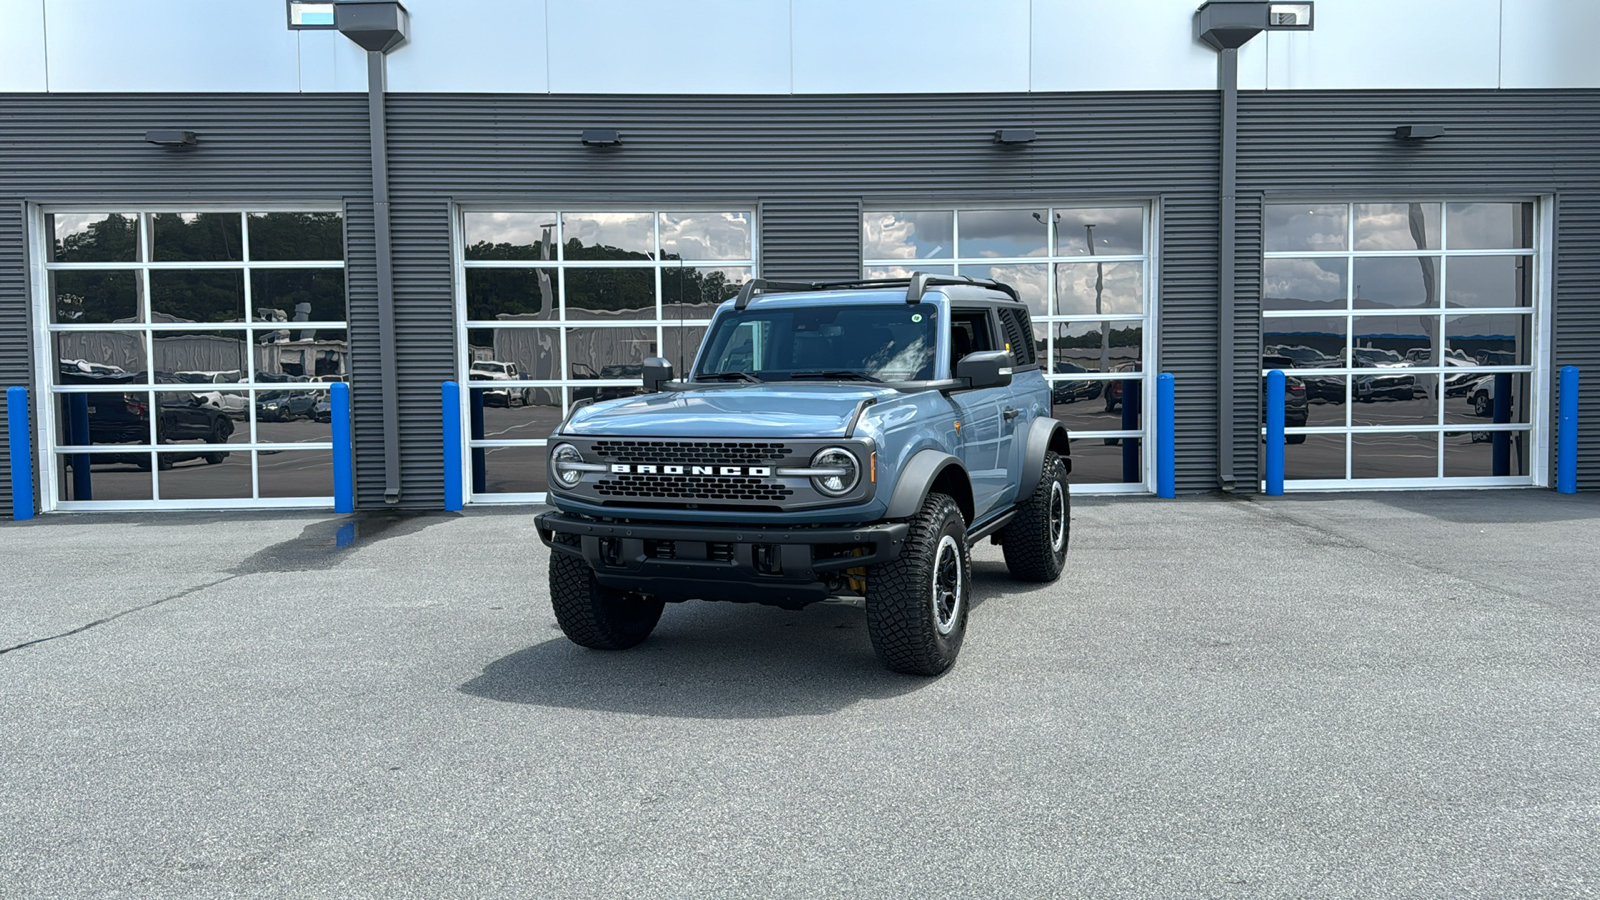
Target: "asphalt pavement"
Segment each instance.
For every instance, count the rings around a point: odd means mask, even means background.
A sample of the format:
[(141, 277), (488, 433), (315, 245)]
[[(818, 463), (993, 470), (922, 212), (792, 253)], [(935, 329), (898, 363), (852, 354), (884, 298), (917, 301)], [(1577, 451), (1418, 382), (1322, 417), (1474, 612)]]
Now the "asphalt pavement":
[(56, 515), (0, 528), (0, 897), (1574, 897), (1600, 890), (1600, 494), (1508, 490), (1262, 498), (1076, 499), (1068, 573), (1051, 587), (1012, 583), (994, 546), (975, 553), (976, 605), (957, 667), (936, 680), (888, 674), (873, 658), (859, 607), (828, 604), (796, 612), (728, 604), (670, 605), (655, 636), (633, 652), (586, 652), (563, 639), (548, 608), (545, 561), (528, 509), (409, 516), (272, 513)]

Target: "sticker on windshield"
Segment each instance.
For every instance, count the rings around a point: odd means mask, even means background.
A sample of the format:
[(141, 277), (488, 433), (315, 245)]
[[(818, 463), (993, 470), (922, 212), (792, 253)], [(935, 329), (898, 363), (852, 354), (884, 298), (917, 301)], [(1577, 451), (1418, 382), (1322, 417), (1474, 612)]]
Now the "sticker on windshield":
[(914, 323), (921, 323), (923, 316), (919, 313), (913, 315), (910, 320)]

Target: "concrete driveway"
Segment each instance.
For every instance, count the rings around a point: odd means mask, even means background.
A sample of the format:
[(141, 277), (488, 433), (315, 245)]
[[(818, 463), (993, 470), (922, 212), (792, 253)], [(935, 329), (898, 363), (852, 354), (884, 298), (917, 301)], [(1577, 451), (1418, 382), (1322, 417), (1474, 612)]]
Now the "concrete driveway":
[(994, 546), (976, 552), (977, 607), (956, 669), (934, 681), (888, 674), (873, 659), (859, 608), (825, 605), (794, 612), (720, 604), (670, 605), (655, 636), (638, 650), (609, 655), (575, 648), (556, 631), (544, 584), (546, 557), (525, 510), (397, 518), (286, 514), (59, 515), (0, 529), (0, 897), (1350, 897), (1572, 897), (1600, 893), (1600, 494), (1487, 491), (1299, 498), (1076, 501), (1068, 575), (1047, 588), (1011, 583)]

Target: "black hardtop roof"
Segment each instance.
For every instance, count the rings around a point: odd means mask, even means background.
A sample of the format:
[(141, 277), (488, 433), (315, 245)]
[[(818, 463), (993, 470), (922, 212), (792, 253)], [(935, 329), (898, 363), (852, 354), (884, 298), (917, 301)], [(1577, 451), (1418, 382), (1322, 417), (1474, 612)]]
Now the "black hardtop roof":
[(905, 289), (905, 303), (918, 304), (929, 288), (956, 288), (960, 294), (979, 294), (978, 298), (994, 302), (1021, 303), (1018, 293), (1010, 284), (992, 280), (976, 279), (966, 276), (948, 276), (917, 272), (906, 278), (875, 279), (823, 282), (799, 282), (753, 279), (743, 284), (735, 302), (735, 309), (744, 309), (757, 295), (820, 291)]

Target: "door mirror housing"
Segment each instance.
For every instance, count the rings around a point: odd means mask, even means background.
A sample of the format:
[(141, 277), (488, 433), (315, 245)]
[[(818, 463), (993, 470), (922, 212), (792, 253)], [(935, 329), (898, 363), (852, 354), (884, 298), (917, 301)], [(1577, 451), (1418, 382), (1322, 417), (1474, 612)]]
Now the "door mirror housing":
[(996, 350), (970, 353), (957, 362), (955, 374), (956, 379), (967, 381), (971, 389), (991, 388), (1008, 386), (1012, 380), (1013, 359), (1008, 352)]
[(660, 391), (663, 384), (672, 381), (675, 376), (673, 366), (668, 360), (658, 357), (653, 357), (645, 360), (642, 369), (642, 375), (643, 387), (646, 393), (656, 393)]

